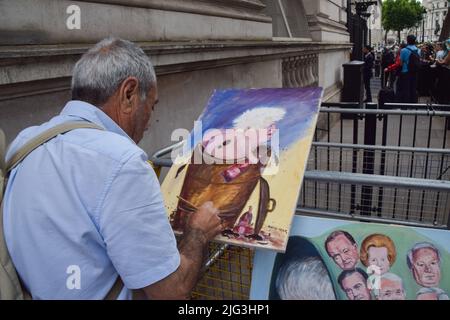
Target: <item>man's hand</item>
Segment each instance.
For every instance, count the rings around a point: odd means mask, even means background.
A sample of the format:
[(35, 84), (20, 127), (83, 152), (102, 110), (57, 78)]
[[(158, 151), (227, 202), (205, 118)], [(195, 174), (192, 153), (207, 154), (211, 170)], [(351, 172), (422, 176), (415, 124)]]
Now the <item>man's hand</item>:
[(179, 268), (173, 273), (164, 279), (145, 288), (144, 292), (149, 299), (188, 299), (193, 289), (200, 278), (208, 242), (216, 236), (222, 231), (221, 220), (218, 216), (218, 211), (214, 206), (212, 202), (206, 202), (194, 213), (190, 216), (182, 238), (178, 246), (181, 260)]
[(213, 239), (222, 231), (221, 220), (218, 215), (219, 211), (215, 208), (212, 202), (206, 202), (189, 218), (187, 226), (185, 233), (189, 233), (193, 231), (201, 232), (204, 238), (205, 243), (210, 241)]

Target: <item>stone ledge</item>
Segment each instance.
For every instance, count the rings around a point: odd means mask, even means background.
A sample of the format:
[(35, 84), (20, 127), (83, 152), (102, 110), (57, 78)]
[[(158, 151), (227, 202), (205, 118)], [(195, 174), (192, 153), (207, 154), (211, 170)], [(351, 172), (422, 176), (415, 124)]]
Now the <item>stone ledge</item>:
[[(256, 21), (265, 22), (272, 22), (272, 18), (260, 13), (266, 6), (257, 0), (173, 0), (169, 1), (165, 0), (77, 0), (81, 2), (97, 3), (142, 8), (170, 11), (190, 13), (206, 15), (232, 18)], [(244, 11), (241, 9), (247, 9)]]
[[(153, 55), (178, 53), (176, 54), (189, 53), (208, 52), (239, 49), (284, 48), (288, 49), (293, 48), (313, 50), (327, 49), (328, 50), (338, 50), (346, 48), (351, 48), (351, 44), (346, 42), (324, 42), (302, 41), (228, 41), (224, 42), (204, 41), (190, 41), (188, 42), (137, 42), (147, 54)], [(81, 55), (90, 48), (94, 44), (65, 44), (63, 45), (30, 45), (8, 46), (0, 46), (0, 65), (4, 59), (11, 59), (54, 56)]]
[[(109, 35), (113, 35), (134, 41), (189, 41), (193, 40), (214, 41), (244, 40), (249, 41), (260, 40), (270, 40), (272, 36), (272, 18), (260, 12), (261, 8), (255, 1), (235, 0), (227, 5), (218, 0), (211, 1), (201, 0), (116, 0), (75, 1), (63, 0), (15, 0), (13, 1), (0, 1), (0, 45), (30, 45), (84, 43), (94, 43)], [(78, 28), (69, 28), (67, 24), (68, 15), (66, 11), (70, 5), (76, 5), (80, 8)]]
[[(347, 43), (283, 42), (250, 42), (210, 43), (139, 43), (145, 52), (151, 57), (158, 75), (162, 75), (199, 70), (217, 68), (226, 66), (278, 59), (304, 54), (350, 50), (351, 44)], [(79, 58), (90, 46), (82, 45), (72, 45), (68, 46), (33, 46), (11, 47), (0, 47), (0, 91), (0, 97), (8, 91), (7, 96), (16, 94), (8, 90), (23, 83), (31, 81), (47, 81), (53, 79), (70, 78), (73, 66)]]
[(310, 26), (326, 26), (329, 28), (333, 29), (337, 29), (336, 32), (341, 32), (343, 31), (348, 33), (348, 31), (346, 25), (336, 21), (332, 20), (325, 16), (321, 14), (317, 15), (308, 15), (307, 18), (309, 27)]

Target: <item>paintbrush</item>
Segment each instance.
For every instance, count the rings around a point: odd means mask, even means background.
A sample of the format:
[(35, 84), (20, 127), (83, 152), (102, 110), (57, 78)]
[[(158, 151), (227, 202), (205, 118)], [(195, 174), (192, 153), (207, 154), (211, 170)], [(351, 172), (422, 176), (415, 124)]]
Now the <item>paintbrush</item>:
[(195, 210), (197, 210), (195, 211), (199, 210), (199, 208), (187, 200), (179, 196), (177, 196), (177, 198), (191, 207)]
[[(200, 209), (192, 203), (185, 199), (179, 196), (176, 197), (183, 202), (188, 205), (193, 209), (196, 211)], [(221, 211), (222, 210), (218, 210), (218, 215), (220, 218), (224, 218), (228, 216)], [(192, 213), (194, 212), (185, 211), (185, 212)]]

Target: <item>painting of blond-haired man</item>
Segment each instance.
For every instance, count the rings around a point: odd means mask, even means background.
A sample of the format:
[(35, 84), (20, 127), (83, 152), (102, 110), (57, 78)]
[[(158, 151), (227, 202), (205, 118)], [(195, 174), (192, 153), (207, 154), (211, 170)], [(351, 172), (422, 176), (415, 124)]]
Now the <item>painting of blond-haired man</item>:
[(397, 254), (395, 245), (391, 238), (385, 235), (381, 234), (371, 234), (365, 238), (361, 244), (360, 253), (360, 259), (363, 265), (367, 267), (372, 266), (378, 267), (380, 271), (380, 275), (387, 273), (392, 265), (393, 265), (396, 259)]

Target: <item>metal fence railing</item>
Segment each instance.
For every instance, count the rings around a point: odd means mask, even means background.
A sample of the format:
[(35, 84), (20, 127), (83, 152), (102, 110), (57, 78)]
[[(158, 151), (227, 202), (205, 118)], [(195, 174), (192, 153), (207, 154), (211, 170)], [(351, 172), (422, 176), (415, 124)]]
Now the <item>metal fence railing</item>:
[[(446, 190), (429, 190), (430, 185), (441, 185), (450, 179), (450, 155), (448, 133), (448, 123), (450, 106), (439, 106), (435, 108), (424, 110), (425, 105), (414, 105), (416, 110), (354, 109), (339, 108), (331, 104), (321, 109), (322, 120), (316, 131), (315, 138), (308, 163), (308, 170), (343, 173), (351, 173), (345, 184), (336, 182), (346, 174), (338, 174), (326, 184), (322, 179), (319, 183), (305, 178), (299, 203), (302, 210), (312, 210), (316, 213), (332, 212), (341, 216), (364, 217), (371, 216), (384, 219), (388, 222), (405, 223), (418, 223), (424, 225), (433, 225), (437, 227), (449, 227), (449, 196)], [(361, 184), (351, 183), (352, 178), (356, 178), (358, 174), (364, 174), (363, 179), (366, 183)], [(423, 179), (414, 182), (415, 188), (400, 186), (404, 181), (413, 183), (412, 179)], [(382, 185), (389, 177), (395, 177), (394, 184)], [(400, 107), (405, 109), (405, 105), (391, 104), (389, 108)]]
[[(344, 215), (374, 216), (400, 223), (405, 222), (414, 222), (443, 227), (447, 227), (449, 222), (450, 194), (446, 188), (450, 177), (450, 149), (434, 149), (403, 147), (371, 146), (315, 142), (313, 144), (308, 163), (306, 176), (299, 202), (300, 208), (319, 209)], [(320, 172), (334, 173), (327, 176), (330, 182), (324, 182), (323, 176), (318, 176)], [(360, 183), (355, 183), (360, 176)], [(366, 174), (370, 167), (370, 175)], [(318, 177), (322, 179), (317, 183)]]
[(418, 109), (392, 109), (401, 106), (405, 107), (410, 105), (385, 104), (389, 109), (376, 109), (376, 104), (367, 104), (368, 109), (360, 109), (353, 103), (339, 103), (329, 104), (322, 108), (315, 136), (315, 141), (324, 142), (386, 146), (397, 146), (441, 149), (450, 147), (450, 106), (438, 105), (431, 106), (427, 105), (414, 105)]
[(347, 217), (363, 221), (375, 221), (427, 227), (448, 228), (448, 213), (450, 206), (450, 183), (446, 181), (437, 182), (433, 180), (410, 178), (393, 177), (374, 175), (368, 176), (364, 174), (337, 172), (309, 171), (305, 175), (305, 181), (303, 185), (298, 208), (299, 212), (307, 212), (324, 216), (331, 215), (343, 218)]

